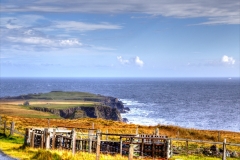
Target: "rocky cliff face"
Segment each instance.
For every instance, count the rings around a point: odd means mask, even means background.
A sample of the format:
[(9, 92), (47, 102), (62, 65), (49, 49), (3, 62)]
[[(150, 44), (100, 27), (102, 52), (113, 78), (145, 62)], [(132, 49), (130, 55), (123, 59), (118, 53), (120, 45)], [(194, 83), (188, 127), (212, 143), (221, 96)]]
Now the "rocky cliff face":
[(88, 98), (84, 98), (84, 101), (90, 101), (99, 102), (103, 105), (109, 106), (113, 108), (117, 108), (118, 109), (120, 113), (125, 113), (130, 110), (128, 107), (124, 107), (123, 103), (116, 98), (108, 96), (104, 96), (98, 95), (102, 97), (101, 99)]
[(120, 112), (121, 113), (125, 113), (130, 110), (128, 107), (124, 107), (123, 103), (121, 102), (123, 101), (119, 101), (117, 98), (111, 97), (105, 97), (102, 101), (103, 104), (109, 106), (113, 108), (117, 108)]
[(32, 109), (45, 112), (50, 112), (50, 113), (58, 115), (64, 118), (69, 118), (73, 119), (78, 118), (84, 118), (88, 117), (93, 118), (100, 118), (109, 120), (122, 121), (124, 121), (123, 120), (120, 113), (117, 108), (114, 108), (106, 106), (99, 105), (94, 107), (89, 107), (81, 106), (72, 108), (64, 109), (52, 109), (40, 107), (31, 107), (31, 109)]

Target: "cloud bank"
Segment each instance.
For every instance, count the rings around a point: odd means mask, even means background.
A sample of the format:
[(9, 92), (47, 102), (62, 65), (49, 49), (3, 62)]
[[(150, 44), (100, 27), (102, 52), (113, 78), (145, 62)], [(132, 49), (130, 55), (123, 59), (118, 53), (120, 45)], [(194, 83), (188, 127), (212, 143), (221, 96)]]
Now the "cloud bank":
[[(94, 45), (88, 44), (84, 44), (80, 41), (79, 36), (77, 39), (73, 33), (80, 32), (87, 32), (97, 30), (106, 30), (121, 29), (123, 26), (108, 23), (104, 22), (105, 23), (89, 23), (78, 21), (62, 21), (50, 20), (42, 16), (32, 15), (20, 15), (13, 17), (9, 16), (1, 17), (0, 21), (1, 33), (1, 41), (2, 47), (8, 48), (12, 48), (17, 45), (19, 49), (24, 48), (28, 50), (37, 49), (52, 49), (75, 48), (90, 47), (99, 50), (106, 50), (105, 48), (100, 46), (96, 46), (92, 47)], [(58, 34), (52, 34), (49, 32), (54, 32)]]
[(186, 0), (182, 1), (176, 0), (151, 0), (147, 1), (143, 0), (124, 0), (120, 1), (110, 0), (90, 0), (73, 1), (57, 0), (45, 0), (31, 1), (19, 0), (18, 1), (10, 0), (1, 2), (1, 12), (43, 12), (72, 13), (104, 13), (108, 14), (127, 13), (143, 13), (151, 15), (181, 18), (187, 18), (206, 17), (208, 21), (201, 24), (240, 24), (240, 19), (239, 12), (240, 4), (239, 0), (233, 0), (229, 1), (223, 0), (204, 0), (198, 1)]

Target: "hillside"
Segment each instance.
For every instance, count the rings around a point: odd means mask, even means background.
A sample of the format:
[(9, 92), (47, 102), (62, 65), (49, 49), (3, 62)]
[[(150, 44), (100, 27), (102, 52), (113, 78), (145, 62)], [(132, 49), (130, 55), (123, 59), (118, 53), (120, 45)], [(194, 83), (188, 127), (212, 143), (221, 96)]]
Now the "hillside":
[[(79, 118), (100, 118), (118, 121), (123, 121), (120, 113), (123, 113), (130, 109), (124, 107), (123, 103), (116, 98), (112, 97), (93, 94), (89, 93), (81, 92), (71, 92), (54, 91), (47, 93), (43, 93), (23, 95), (18, 96), (14, 97), (5, 97), (0, 99), (2, 113), (6, 114), (27, 117), (34, 117), (34, 115), (39, 118), (40, 117), (46, 118), (46, 116), (52, 118), (68, 118), (72, 119)], [(43, 114), (38, 112), (46, 112), (49, 114)], [(37, 112), (33, 112), (34, 109)]]

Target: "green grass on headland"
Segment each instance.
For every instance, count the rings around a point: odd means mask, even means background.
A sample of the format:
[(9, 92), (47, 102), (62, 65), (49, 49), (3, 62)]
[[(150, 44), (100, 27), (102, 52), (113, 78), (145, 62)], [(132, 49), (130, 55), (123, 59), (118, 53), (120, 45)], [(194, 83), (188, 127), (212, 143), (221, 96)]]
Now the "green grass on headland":
[(28, 99), (37, 99), (54, 100), (88, 100), (97, 100), (95, 101), (101, 100), (105, 97), (103, 96), (94, 94), (83, 92), (67, 92), (57, 91), (53, 91), (48, 93), (34, 94), (30, 94), (28, 95)]
[(41, 104), (33, 104), (32, 106), (30, 102), (30, 108), (33, 107), (49, 108), (50, 109), (65, 109), (79, 107), (94, 107), (95, 104), (94, 103), (84, 104), (84, 105), (79, 102), (79, 105), (75, 104), (53, 104), (49, 103)]

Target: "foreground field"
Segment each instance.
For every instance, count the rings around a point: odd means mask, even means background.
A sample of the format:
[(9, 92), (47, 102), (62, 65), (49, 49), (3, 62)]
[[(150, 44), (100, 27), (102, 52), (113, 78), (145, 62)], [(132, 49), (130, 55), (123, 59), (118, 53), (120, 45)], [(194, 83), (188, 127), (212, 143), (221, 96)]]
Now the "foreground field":
[[(8, 116), (1, 114), (1, 121), (7, 121), (8, 126), (11, 121), (15, 121), (16, 129), (23, 133), (27, 127), (48, 127), (48, 123), (51, 127), (58, 127), (81, 128), (91, 128), (93, 122), (96, 129), (100, 129), (104, 133), (107, 129), (109, 133), (129, 133), (136, 134), (136, 128), (138, 127), (139, 134), (152, 134), (156, 127), (160, 129), (160, 134), (169, 136), (170, 137), (176, 137), (177, 133), (179, 133), (178, 136), (182, 138), (196, 139), (209, 140), (217, 140), (218, 131), (199, 130), (182, 128), (175, 126), (167, 126), (163, 125), (153, 126), (141, 126), (133, 124), (128, 124), (120, 122), (106, 120), (100, 119), (95, 119), (91, 118), (70, 120), (62, 119), (51, 119), (49, 124), (48, 119), (42, 118), (26, 118), (14, 116)], [(30, 160), (34, 159), (39, 160), (58, 160), (62, 159), (67, 160), (77, 160), (81, 159), (86, 160), (95, 160), (95, 154), (91, 154), (82, 152), (77, 153), (76, 155), (72, 155), (71, 152), (59, 150), (54, 150), (46, 151), (38, 149), (28, 148), (22, 147), (23, 141), (23, 137), (19, 137), (16, 135), (13, 137), (7, 137), (1, 134), (0, 141), (0, 149), (9, 155), (25, 160)], [(228, 142), (240, 143), (240, 133), (233, 132), (221, 131), (221, 138), (227, 138)], [(172, 156), (171, 160), (210, 160), (220, 160), (220, 158), (207, 157), (201, 156)], [(127, 160), (127, 157), (105, 155), (101, 155), (101, 160)], [(0, 133), (3, 133), (3, 131), (0, 126)], [(231, 160), (235, 158), (227, 158)], [(6, 133), (9, 135), (9, 132)], [(236, 148), (233, 149), (236, 150)]]
[(0, 113), (2, 121), (7, 121), (7, 124), (10, 125), (10, 122), (13, 121), (15, 122), (16, 129), (24, 133), (26, 128), (33, 127), (49, 127), (55, 127), (78, 128), (91, 128), (93, 122), (96, 129), (100, 129), (102, 132), (106, 132), (107, 129), (109, 133), (121, 133), (136, 134), (136, 128), (138, 128), (138, 134), (153, 134), (155, 128), (159, 128), (160, 134), (162, 135), (166, 135), (172, 138), (176, 138), (176, 137), (180, 138), (197, 139), (201, 140), (218, 141), (219, 135), (220, 133), (220, 141), (223, 141), (224, 138), (226, 138), (228, 142), (236, 143), (240, 143), (240, 132), (222, 131), (202, 130), (183, 128), (176, 126), (163, 125), (151, 126), (144, 126), (132, 124), (128, 124), (123, 122), (119, 122), (111, 120), (107, 120), (96, 118), (91, 118), (69, 119), (50, 119), (49, 122), (47, 118), (28, 118), (16, 116), (9, 116), (5, 114)]
[[(15, 136), (11, 137), (7, 137), (4, 135), (0, 133), (0, 149), (5, 153), (11, 156), (12, 157), (17, 158), (23, 160), (92, 160), (96, 159), (96, 155), (93, 153), (79, 152), (74, 155), (73, 156), (71, 152), (63, 150), (48, 150), (36, 149), (22, 146), (23, 142), (23, 137), (19, 137)], [(169, 160), (221, 160), (221, 158), (208, 157), (202, 156), (174, 156)], [(110, 155), (101, 154), (100, 160), (128, 160), (128, 158), (127, 157), (123, 157), (119, 155), (112, 156)], [(229, 160), (238, 160), (235, 158), (226, 158)], [(149, 159), (143, 159), (146, 160), (152, 160), (152, 158), (147, 158)], [(135, 160), (138, 160), (142, 158), (140, 158), (135, 158)]]

